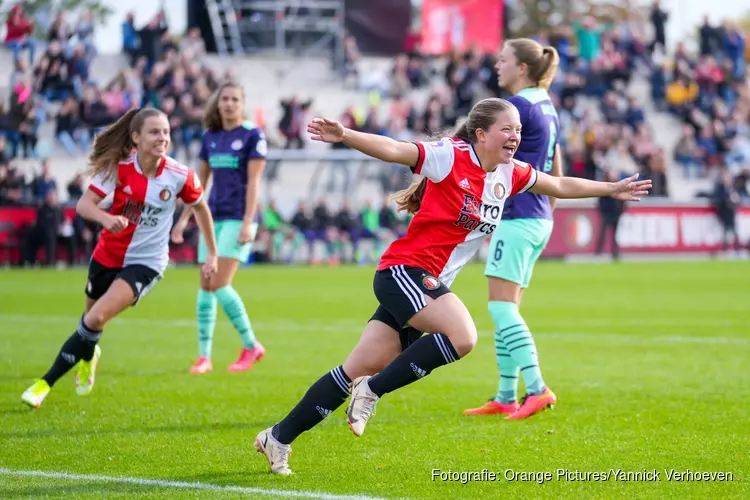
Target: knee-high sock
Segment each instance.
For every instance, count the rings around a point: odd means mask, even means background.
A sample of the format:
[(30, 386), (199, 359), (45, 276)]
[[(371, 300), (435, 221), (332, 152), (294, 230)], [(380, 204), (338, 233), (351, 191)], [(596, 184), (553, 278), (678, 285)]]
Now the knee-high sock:
[(199, 355), (210, 359), (212, 351), (212, 343), (217, 315), (217, 299), (215, 293), (201, 289), (199, 289), (197, 296), (196, 313), (199, 348)]
[(238, 293), (233, 288), (229, 285), (216, 290), (215, 294), (225, 313), (234, 327), (238, 331), (244, 347), (249, 349), (254, 347), (257, 342), (244, 304)]
[(273, 427), (272, 435), (283, 444), (289, 444), (301, 434), (318, 424), (345, 402), (349, 394), (351, 381), (344, 371), (342, 366), (338, 366), (324, 375), (310, 387), (298, 404), (293, 408), (285, 418)]
[(498, 333), (513, 362), (519, 367), (525, 383), (527, 394), (537, 394), (542, 393), (545, 387), (540, 368), (535, 343), (526, 323), (521, 315), (517, 304), (510, 302), (493, 301), (489, 303), (489, 309), (495, 324), (495, 329)]
[(500, 332), (495, 330), (496, 361), (498, 366), (499, 378), (497, 393), (494, 400), (501, 403), (510, 403), (517, 400), (517, 387), (519, 368), (515, 363), (502, 340)]
[(430, 374), (435, 369), (458, 360), (459, 357), (448, 337), (442, 333), (428, 334), (421, 337), (405, 350), (378, 374), (370, 378), (368, 382), (371, 391), (379, 397), (387, 393), (392, 392)]

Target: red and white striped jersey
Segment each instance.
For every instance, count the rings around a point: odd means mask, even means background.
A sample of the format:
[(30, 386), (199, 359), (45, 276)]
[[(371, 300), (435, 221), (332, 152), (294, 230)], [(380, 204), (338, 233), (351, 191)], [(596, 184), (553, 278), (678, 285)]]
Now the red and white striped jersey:
[(406, 235), (393, 243), (382, 256), (378, 269), (382, 270), (395, 265), (419, 266), (437, 277), (447, 286), (451, 285), (459, 271), (479, 249), (485, 238), (495, 230), (501, 218), (505, 201), (509, 197), (529, 190), (537, 181), (537, 172), (529, 164), (515, 160), (508, 164), (500, 164), (492, 173), (483, 170), (472, 146), (457, 138), (444, 138), (435, 142), (418, 142), (419, 159), (417, 164), (412, 170), (428, 179), (420, 209), (411, 221)]
[(182, 199), (187, 205), (197, 205), (203, 198), (203, 189), (196, 173), (171, 158), (163, 158), (155, 176), (150, 178), (144, 175), (135, 152), (127, 160), (120, 162), (114, 178), (105, 181), (101, 176), (94, 176), (88, 188), (103, 198), (114, 191), (110, 214), (127, 217), (129, 225), (116, 235), (103, 228), (92, 258), (106, 267), (120, 268), (135, 264), (144, 265), (160, 273), (166, 269), (169, 259), (169, 240), (177, 199)]

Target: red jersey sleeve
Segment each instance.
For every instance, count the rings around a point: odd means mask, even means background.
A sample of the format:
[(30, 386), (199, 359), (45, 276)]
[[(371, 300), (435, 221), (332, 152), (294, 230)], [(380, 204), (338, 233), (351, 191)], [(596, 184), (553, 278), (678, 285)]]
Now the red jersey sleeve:
[(113, 177), (105, 180), (104, 175), (98, 174), (92, 178), (88, 188), (90, 190), (102, 198), (105, 198), (116, 189), (116, 178)]
[(534, 186), (537, 180), (537, 172), (530, 164), (513, 160), (512, 187), (510, 196), (514, 196), (518, 194), (526, 192)]
[(452, 170), (455, 157), (454, 147), (450, 139), (445, 138), (438, 141), (432, 142), (414, 142), (419, 151), (419, 155), (417, 163), (412, 169), (413, 173), (424, 176), (434, 182), (438, 183), (445, 179)]
[(192, 170), (188, 170), (186, 181), (177, 196), (187, 204), (193, 206), (198, 204), (203, 198), (203, 187), (198, 177), (197, 173)]

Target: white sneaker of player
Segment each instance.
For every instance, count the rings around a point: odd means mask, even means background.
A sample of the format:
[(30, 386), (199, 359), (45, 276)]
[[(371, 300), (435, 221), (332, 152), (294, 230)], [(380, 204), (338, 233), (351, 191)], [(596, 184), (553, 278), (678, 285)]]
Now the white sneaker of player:
[(364, 376), (354, 380), (352, 387), (350, 404), (347, 411), (347, 421), (351, 430), (357, 437), (361, 436), (369, 419), (375, 412), (375, 407), (379, 398), (370, 389), (368, 382), (371, 376)]
[(282, 475), (289, 475), (293, 473), (289, 467), (288, 460), (291, 453), (291, 445), (286, 445), (281, 443), (272, 436), (272, 428), (268, 428), (257, 435), (255, 442), (255, 447), (259, 453), (264, 453), (270, 466), (272, 473)]

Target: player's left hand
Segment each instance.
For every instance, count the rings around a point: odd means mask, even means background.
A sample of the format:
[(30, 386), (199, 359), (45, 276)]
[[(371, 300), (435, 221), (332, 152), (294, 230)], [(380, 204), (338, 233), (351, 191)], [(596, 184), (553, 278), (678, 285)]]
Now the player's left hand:
[(218, 268), (218, 260), (217, 256), (212, 255), (208, 255), (205, 262), (202, 267), (202, 273), (205, 278), (209, 278), (217, 272)]
[(639, 174), (635, 174), (614, 184), (614, 190), (611, 197), (621, 201), (640, 201), (639, 196), (643, 196), (648, 195), (649, 191), (652, 187), (652, 181), (650, 180), (637, 181)]
[(311, 140), (329, 143), (336, 143), (341, 142), (344, 138), (345, 128), (340, 122), (333, 120), (322, 118), (315, 118), (308, 124), (307, 131), (311, 136)]
[(240, 230), (238, 237), (238, 243), (241, 245), (252, 242), (254, 237), (253, 230), (253, 224), (243, 224)]

